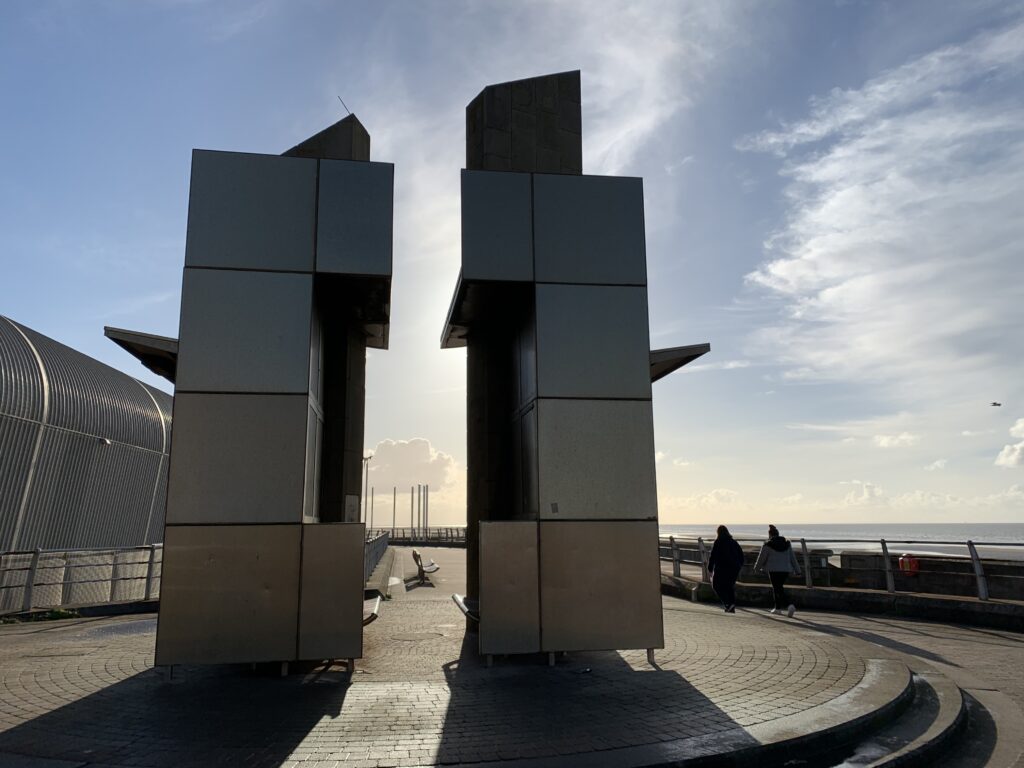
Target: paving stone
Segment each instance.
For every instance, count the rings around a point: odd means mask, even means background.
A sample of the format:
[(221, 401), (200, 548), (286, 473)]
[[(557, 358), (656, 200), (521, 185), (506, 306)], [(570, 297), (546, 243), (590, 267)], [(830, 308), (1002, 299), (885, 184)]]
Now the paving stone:
[(283, 678), (251, 672), (244, 666), (186, 667), (168, 684), (152, 668), (156, 618), (135, 616), (0, 626), (0, 765), (7, 755), (116, 766), (215, 765), (276, 766), (413, 766), (528, 758), (548, 758), (645, 745), (762, 723), (824, 704), (849, 690), (863, 678), (865, 657), (886, 655), (886, 649), (862, 641), (894, 633), (893, 647), (905, 652), (920, 643), (922, 657), (965, 666), (971, 643), (986, 642), (983, 671), (1000, 670), (1011, 696), (1021, 695), (1020, 672), (1005, 673), (1023, 646), (1018, 635), (915, 622), (839, 617), (804, 612), (792, 621), (749, 610), (729, 616), (714, 608), (665, 598), (666, 648), (656, 651), (657, 668), (649, 667), (643, 650), (569, 654), (548, 668), (545, 656), (497, 658), (491, 669), (475, 654), (475, 636), (464, 634), (464, 620), (446, 594), (421, 587), (383, 605), (381, 617), (366, 629), (364, 657), (351, 684), (340, 664)]

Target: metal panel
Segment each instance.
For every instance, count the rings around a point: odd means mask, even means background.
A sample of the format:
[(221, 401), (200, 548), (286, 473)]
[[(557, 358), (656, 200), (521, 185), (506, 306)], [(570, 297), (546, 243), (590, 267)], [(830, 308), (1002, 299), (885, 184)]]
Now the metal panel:
[(540, 522), (541, 619), (543, 651), (603, 650), (664, 647), (658, 552), (658, 527), (656, 521), (644, 522)]
[(393, 164), (332, 160), (321, 160), (316, 253), (316, 272), (390, 276), (392, 272), (393, 203)]
[(311, 272), (313, 268), (317, 162), (311, 159), (201, 150), (194, 150), (193, 155), (185, 261), (186, 266), (224, 267), (264, 270), (294, 270)]
[(530, 174), (462, 170), (462, 275), (464, 280), (489, 280), (532, 281), (534, 277), (531, 183)]
[(33, 452), (40, 426), (36, 423), (0, 414), (0, 551), (13, 549), (12, 543), (16, 522), (29, 474)]
[(649, 399), (651, 395), (649, 364), (649, 339), (646, 289), (641, 287), (536, 285), (538, 391), (540, 397), (627, 398)]
[(362, 656), (362, 610), (364, 591), (364, 556), (365, 526), (359, 522), (303, 525), (301, 573), (301, 597), (297, 659), (308, 660), (358, 658)]
[(124, 546), (141, 542), (158, 475), (161, 454), (142, 450), (119, 443), (107, 443), (90, 436), (44, 426), (34, 478), (27, 500), (25, 515), (17, 546), (42, 548)]
[(308, 398), (303, 395), (230, 395), (178, 393), (176, 407), (176, 428), (171, 456), (170, 484), (166, 521), (171, 525), (190, 523), (298, 523), (302, 520), (307, 426)]
[(301, 525), (167, 526), (164, 547), (160, 598), (161, 602), (156, 645), (156, 665), (281, 661), (295, 659), (298, 609)]
[(530, 653), (540, 651), (540, 623), (538, 577), (537, 522), (481, 521), (479, 528), (480, 544), (480, 654)]
[(515, 355), (518, 378), (518, 395), (517, 406), (522, 406), (537, 398), (537, 352), (536, 317), (534, 312), (529, 312), (520, 325), (517, 330), (515, 342)]
[(647, 285), (642, 178), (535, 174), (534, 179), (535, 274), (537, 282), (558, 282), (627, 285)]
[(183, 285), (179, 359), (177, 373), (177, 391), (293, 393), (307, 393), (309, 386), (309, 360), (312, 294), (312, 275), (186, 269)]
[(322, 452), (322, 440), (323, 422), (310, 400), (307, 417), (305, 459), (304, 492), (302, 518), (304, 523), (316, 523), (319, 519), (319, 498)]
[(538, 401), (538, 422), (539, 510), (541, 519), (567, 520), (592, 519), (624, 519), (647, 520), (657, 518), (657, 506), (652, 403), (647, 401), (583, 400), (542, 400)]

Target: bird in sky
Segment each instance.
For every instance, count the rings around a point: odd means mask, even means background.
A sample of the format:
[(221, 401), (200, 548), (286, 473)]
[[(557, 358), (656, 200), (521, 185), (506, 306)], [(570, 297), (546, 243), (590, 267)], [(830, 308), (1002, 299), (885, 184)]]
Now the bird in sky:
[(1002, 404), (1000, 402), (996, 402), (994, 401), (990, 403), (991, 406), (996, 407), (1000, 407)]

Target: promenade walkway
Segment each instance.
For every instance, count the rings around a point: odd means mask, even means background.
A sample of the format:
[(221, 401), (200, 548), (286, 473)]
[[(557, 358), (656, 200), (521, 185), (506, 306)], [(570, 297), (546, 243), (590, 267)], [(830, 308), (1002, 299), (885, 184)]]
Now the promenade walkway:
[(753, 609), (726, 616), (719, 609), (667, 597), (664, 601), (666, 644), (652, 669), (642, 651), (572, 654), (550, 669), (537, 657), (501, 659), (489, 670), (478, 659), (449, 593), (461, 590), (465, 552), (457, 549), (421, 550), (441, 565), (430, 586), (401, 585), (416, 573), (408, 550), (398, 550), (392, 600), (383, 605), (380, 619), (366, 629), (364, 656), (350, 685), (340, 668), (312, 669), (282, 679), (235, 666), (186, 668), (178, 682), (164, 683), (152, 669), (156, 617), (149, 615), (0, 626), (0, 768), (134, 767), (235, 765), (315, 768), (493, 764), (510, 768), (651, 765), (685, 743), (709, 750), (749, 743), (780, 727), (813, 728), (822, 711), (855, 705), (872, 691), (866, 684), (885, 659), (899, 658), (940, 669), (998, 711), (999, 720), (1024, 732), (1020, 706), (1024, 705), (1024, 635), (893, 619), (807, 612), (787, 621)]

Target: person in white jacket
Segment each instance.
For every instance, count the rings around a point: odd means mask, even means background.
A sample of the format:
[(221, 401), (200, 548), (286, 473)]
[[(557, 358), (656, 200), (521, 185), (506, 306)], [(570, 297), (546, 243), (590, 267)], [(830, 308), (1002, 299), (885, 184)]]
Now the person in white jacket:
[(769, 537), (761, 549), (755, 564), (755, 572), (767, 572), (773, 589), (774, 605), (770, 613), (779, 613), (785, 610), (790, 618), (795, 614), (795, 606), (788, 602), (784, 588), (785, 583), (790, 574), (800, 575), (801, 571), (790, 542), (780, 535), (775, 525), (769, 525), (768, 533)]

